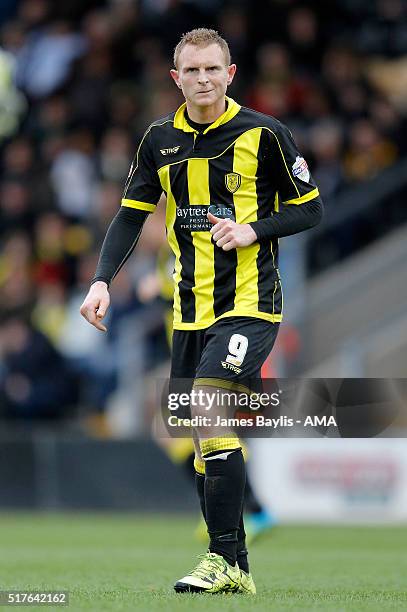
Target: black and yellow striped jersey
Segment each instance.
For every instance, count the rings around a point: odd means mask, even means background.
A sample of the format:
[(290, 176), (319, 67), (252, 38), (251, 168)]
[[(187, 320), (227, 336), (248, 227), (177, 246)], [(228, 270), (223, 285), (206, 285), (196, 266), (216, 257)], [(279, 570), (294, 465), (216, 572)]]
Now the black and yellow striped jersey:
[(150, 126), (142, 139), (125, 187), (122, 206), (149, 212), (153, 212), (163, 190), (167, 198), (166, 221), (168, 241), (175, 256), (174, 283), (174, 329), (204, 329), (225, 316), (251, 316), (274, 322), (282, 321), (282, 293), (278, 265), (278, 238), (225, 252), (214, 244), (207, 215), (208, 211), (221, 218), (230, 218), (242, 224), (268, 218), (283, 206), (299, 205), (318, 197), (318, 192), (305, 161), (298, 152), (288, 128), (275, 119), (241, 106), (228, 97), (227, 111), (201, 133), (191, 127), (185, 116), (186, 105)]

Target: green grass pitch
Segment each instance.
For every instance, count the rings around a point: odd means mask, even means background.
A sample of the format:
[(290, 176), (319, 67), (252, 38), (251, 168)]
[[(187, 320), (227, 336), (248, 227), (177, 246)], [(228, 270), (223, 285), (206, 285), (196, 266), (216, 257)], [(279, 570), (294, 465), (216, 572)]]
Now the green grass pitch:
[[(0, 589), (39, 590), (69, 590), (70, 604), (68, 610), (123, 611), (182, 611), (299, 610), (363, 611), (368, 610), (407, 610), (407, 529), (403, 527), (347, 527), (279, 526), (251, 547), (250, 561), (258, 590), (257, 597), (234, 595), (176, 595), (171, 585), (196, 564), (195, 556), (205, 549), (192, 537), (197, 517), (162, 515), (150, 517), (135, 515), (72, 514), (52, 515), (2, 514), (0, 518)], [(19, 606), (11, 609), (31, 609)]]

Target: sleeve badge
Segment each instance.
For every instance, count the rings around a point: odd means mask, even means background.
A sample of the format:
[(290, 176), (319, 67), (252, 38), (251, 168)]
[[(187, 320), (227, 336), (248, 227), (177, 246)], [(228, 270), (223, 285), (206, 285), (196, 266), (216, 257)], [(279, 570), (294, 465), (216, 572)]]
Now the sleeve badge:
[(310, 174), (307, 162), (303, 157), (297, 156), (295, 161), (292, 166), (293, 176), (300, 179), (305, 182), (309, 182), (310, 178)]

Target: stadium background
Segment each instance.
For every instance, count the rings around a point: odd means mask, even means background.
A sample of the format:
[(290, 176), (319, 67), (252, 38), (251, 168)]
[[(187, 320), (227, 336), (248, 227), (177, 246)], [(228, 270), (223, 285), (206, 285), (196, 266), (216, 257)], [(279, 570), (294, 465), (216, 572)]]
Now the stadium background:
[[(407, 8), (402, 0), (333, 0), (327, 3), (286, 0), (139, 0), (65, 0), (62, 4), (44, 0), (2, 0), (0, 8), (0, 507), (4, 510), (58, 510), (197, 511), (195, 495), (185, 477), (150, 438), (156, 403), (155, 382), (169, 371), (164, 322), (166, 303), (154, 296), (157, 256), (164, 240), (163, 207), (148, 219), (136, 252), (113, 284), (107, 336), (83, 322), (78, 311), (94, 271), (103, 235), (118, 207), (123, 184), (139, 139), (150, 121), (175, 109), (182, 102), (168, 75), (173, 49), (182, 32), (201, 25), (217, 28), (229, 42), (239, 72), (229, 94), (240, 102), (287, 122), (319, 186), (325, 205), (325, 221), (311, 232), (281, 241), (281, 267), (285, 299), (285, 319), (274, 355), (265, 373), (282, 377), (406, 377), (407, 349), (407, 117)], [(407, 521), (407, 452), (403, 441), (382, 438), (367, 440), (261, 440), (252, 444), (250, 468), (261, 498), (276, 511), (282, 525), (287, 521), (380, 522)], [(404, 437), (406, 424), (402, 419), (392, 436)]]

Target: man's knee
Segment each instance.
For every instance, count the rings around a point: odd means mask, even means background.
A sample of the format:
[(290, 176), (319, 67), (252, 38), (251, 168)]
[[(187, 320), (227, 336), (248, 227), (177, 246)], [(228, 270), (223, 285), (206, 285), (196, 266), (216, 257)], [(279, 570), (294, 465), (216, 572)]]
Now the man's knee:
[(198, 385), (194, 385), (191, 395), (191, 400), (190, 404), (191, 416), (200, 418), (205, 417), (212, 416), (212, 409), (213, 405), (212, 394), (217, 391), (214, 389)]
[(230, 451), (240, 450), (242, 448), (242, 444), (237, 436), (231, 435), (233, 436), (216, 437), (204, 439), (200, 439), (200, 448), (202, 457), (204, 461), (207, 460), (212, 456), (217, 456), (223, 453), (227, 453)]
[(196, 455), (195, 454), (194, 462), (194, 466), (195, 472), (199, 473), (197, 474), (205, 475), (205, 462), (200, 456)]

